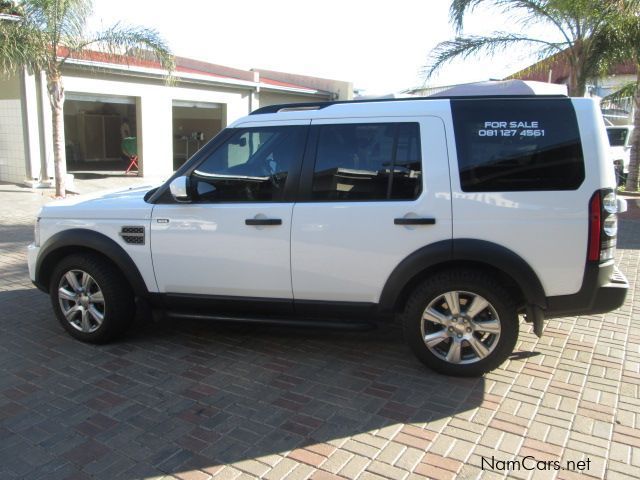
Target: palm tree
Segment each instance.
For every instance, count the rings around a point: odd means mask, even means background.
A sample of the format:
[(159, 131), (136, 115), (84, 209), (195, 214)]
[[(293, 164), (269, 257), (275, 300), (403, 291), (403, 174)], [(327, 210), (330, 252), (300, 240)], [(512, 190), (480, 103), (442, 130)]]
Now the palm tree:
[(86, 24), (92, 10), (92, 0), (24, 0), (16, 4), (3, 1), (0, 12), (13, 14), (0, 16), (0, 73), (7, 75), (17, 74), (23, 67), (32, 72), (45, 71), (48, 95), (52, 110), (56, 196), (65, 196), (64, 128), (63, 117), (64, 89), (62, 79), (62, 67), (70, 57), (80, 57), (88, 51), (99, 51), (113, 58), (135, 59), (151, 57), (159, 62), (161, 66), (169, 72), (175, 67), (173, 57), (167, 45), (155, 30), (138, 26), (131, 26), (118, 23), (100, 32), (90, 33), (86, 31)]
[(619, 63), (632, 61), (636, 67), (636, 79), (632, 82), (625, 85), (605, 99), (614, 101), (624, 98), (633, 98), (634, 112), (634, 127), (631, 142), (629, 169), (625, 187), (627, 191), (639, 191), (640, 155), (640, 0), (622, 0), (617, 3), (615, 15), (608, 24), (605, 33), (599, 40), (601, 44), (599, 48), (607, 52), (604, 62), (604, 67), (609, 68)]
[(450, 8), (450, 19), (459, 34), (463, 31), (464, 17), (482, 4), (499, 10), (510, 18), (516, 19), (514, 24), (521, 26), (520, 31), (525, 32), (529, 24), (543, 24), (551, 26), (558, 34), (559, 40), (531, 37), (524, 33), (499, 31), (487, 36), (460, 36), (452, 40), (439, 43), (430, 53), (431, 62), (425, 69), (426, 77), (430, 77), (450, 61), (457, 58), (466, 58), (483, 52), (493, 55), (515, 47), (530, 48), (541, 60), (548, 59), (537, 64), (537, 68), (544, 68), (546, 64), (562, 56), (567, 63), (570, 73), (568, 89), (571, 96), (582, 96), (585, 92), (587, 80), (597, 75), (601, 64), (602, 52), (597, 48), (600, 44), (595, 41), (606, 27), (610, 13), (619, 0), (452, 0)]

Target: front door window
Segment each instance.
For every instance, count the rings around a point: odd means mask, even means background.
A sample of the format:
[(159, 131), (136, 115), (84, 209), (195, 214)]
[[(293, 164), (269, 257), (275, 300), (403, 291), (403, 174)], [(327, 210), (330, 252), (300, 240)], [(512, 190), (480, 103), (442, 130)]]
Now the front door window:
[(285, 186), (290, 176), (292, 167), (301, 161), (306, 135), (306, 126), (293, 126), (279, 127), (238, 129), (228, 141), (209, 155), (193, 173), (192, 180), (197, 202), (277, 202), (283, 200)]

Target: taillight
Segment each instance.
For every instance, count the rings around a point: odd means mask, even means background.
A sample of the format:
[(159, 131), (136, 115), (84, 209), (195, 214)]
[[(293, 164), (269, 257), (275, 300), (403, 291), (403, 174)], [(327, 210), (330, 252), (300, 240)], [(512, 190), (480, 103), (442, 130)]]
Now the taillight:
[(615, 192), (609, 189), (604, 189), (595, 192), (590, 201), (589, 206), (589, 230), (588, 261), (593, 262), (605, 262), (614, 258), (615, 253), (617, 230), (617, 201)]

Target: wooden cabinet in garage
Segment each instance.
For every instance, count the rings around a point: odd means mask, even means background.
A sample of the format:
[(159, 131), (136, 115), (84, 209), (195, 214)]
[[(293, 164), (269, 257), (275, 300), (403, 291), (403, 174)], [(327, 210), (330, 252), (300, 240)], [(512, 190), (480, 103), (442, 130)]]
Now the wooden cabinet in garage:
[(81, 154), (86, 161), (112, 160), (119, 160), (121, 153), (121, 137), (120, 132), (121, 116), (110, 114), (88, 113), (81, 112), (77, 116), (77, 126), (78, 140)]

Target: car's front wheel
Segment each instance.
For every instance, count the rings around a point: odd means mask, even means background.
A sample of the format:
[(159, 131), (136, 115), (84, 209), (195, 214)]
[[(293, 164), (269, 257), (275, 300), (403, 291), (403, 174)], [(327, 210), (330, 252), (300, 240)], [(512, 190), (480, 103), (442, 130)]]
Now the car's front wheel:
[(126, 279), (114, 265), (97, 255), (91, 254), (79, 254), (66, 257), (57, 265), (51, 277), (50, 288), (50, 297), (57, 317), (66, 331), (79, 340), (91, 343), (105, 343), (122, 333), (132, 321), (135, 314), (134, 296)]
[(452, 270), (438, 273), (418, 286), (409, 297), (404, 314), (403, 323), (406, 340), (416, 356), (429, 367), (443, 374), (459, 376), (476, 376), (497, 368), (513, 352), (518, 336), (518, 313), (507, 290), (490, 275), (475, 270)]

